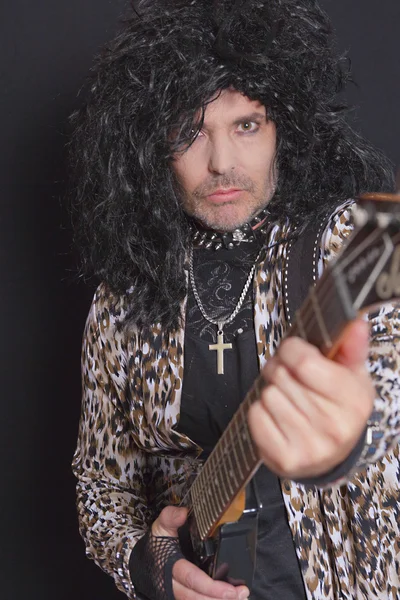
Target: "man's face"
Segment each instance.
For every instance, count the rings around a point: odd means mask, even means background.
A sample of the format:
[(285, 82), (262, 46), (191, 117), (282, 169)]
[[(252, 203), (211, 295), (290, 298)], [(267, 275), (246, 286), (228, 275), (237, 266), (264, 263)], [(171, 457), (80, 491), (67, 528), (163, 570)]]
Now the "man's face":
[(187, 149), (175, 155), (172, 166), (181, 190), (183, 207), (186, 213), (194, 217), (206, 227), (221, 231), (231, 231), (249, 221), (265, 207), (274, 194), (276, 175), (274, 165), (276, 142), (276, 125), (267, 119), (265, 107), (257, 101), (253, 101), (235, 90), (224, 90), (218, 98), (207, 105), (203, 128), (191, 146)]

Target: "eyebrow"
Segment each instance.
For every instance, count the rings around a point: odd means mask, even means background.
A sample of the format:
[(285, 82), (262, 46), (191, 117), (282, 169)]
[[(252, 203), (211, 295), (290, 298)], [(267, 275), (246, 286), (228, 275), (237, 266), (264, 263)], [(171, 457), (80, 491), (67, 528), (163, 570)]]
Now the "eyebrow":
[[(235, 119), (231, 124), (235, 126), (239, 125), (244, 122), (251, 121), (267, 121), (266, 114), (259, 112), (255, 112), (248, 114), (244, 114), (241, 116)], [(204, 123), (204, 126), (207, 130), (207, 125), (208, 124)]]
[(238, 125), (244, 122), (249, 121), (266, 120), (266, 115), (262, 113), (258, 112), (253, 112), (253, 113), (241, 116), (233, 121), (233, 125)]

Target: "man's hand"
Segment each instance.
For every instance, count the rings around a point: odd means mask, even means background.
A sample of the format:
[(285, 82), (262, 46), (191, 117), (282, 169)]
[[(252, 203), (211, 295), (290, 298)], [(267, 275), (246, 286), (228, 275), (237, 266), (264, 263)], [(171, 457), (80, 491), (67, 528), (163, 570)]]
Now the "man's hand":
[(260, 399), (250, 409), (248, 418), (250, 431), (264, 463), (279, 476), (294, 479), (316, 477), (327, 473), (346, 459), (359, 440), (372, 410), (375, 393), (372, 381), (365, 367), (368, 350), (369, 325), (359, 319), (350, 326), (333, 362), (325, 357), (314, 347), (298, 338), (289, 338), (282, 343), (277, 353), (264, 368), (263, 375), (269, 385), (263, 391)]
[[(245, 600), (249, 595), (248, 587), (242, 586), (235, 587), (225, 582), (214, 580), (199, 568), (190, 562), (184, 559), (179, 559), (173, 567), (173, 590), (176, 600), (203, 600), (220, 599)], [(178, 528), (185, 523), (187, 516), (187, 510), (183, 508), (169, 507), (164, 508), (152, 526), (152, 534), (155, 536), (165, 536), (178, 537)]]

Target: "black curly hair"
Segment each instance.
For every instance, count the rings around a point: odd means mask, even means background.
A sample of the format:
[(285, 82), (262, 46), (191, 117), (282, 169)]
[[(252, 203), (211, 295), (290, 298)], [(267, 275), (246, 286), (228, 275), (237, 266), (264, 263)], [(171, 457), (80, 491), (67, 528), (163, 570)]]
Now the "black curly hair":
[(391, 190), (393, 185), (391, 167), (384, 157), (353, 131), (345, 121), (346, 106), (337, 98), (350, 77), (347, 59), (336, 56), (329, 18), (313, 0), (142, 0), (134, 4), (118, 35), (102, 52), (94, 64), (86, 104), (71, 117), (74, 130), (70, 146), (70, 154), (73, 171), (73, 218), (76, 239), (82, 255), (82, 273), (95, 275), (117, 294), (129, 293), (128, 322), (143, 325), (160, 322), (169, 330), (179, 324), (180, 304), (186, 293), (186, 281), (183, 270), (189, 233), (188, 221), (182, 209), (170, 166), (173, 155), (192, 140), (201, 126), (198, 118), (212, 98), (222, 89), (233, 88), (268, 107), (268, 115), (276, 124), (278, 138), (276, 160), (279, 177), (275, 195), (268, 206), (272, 219), (289, 218), (301, 224), (305, 219), (318, 218), (342, 200), (366, 191)]

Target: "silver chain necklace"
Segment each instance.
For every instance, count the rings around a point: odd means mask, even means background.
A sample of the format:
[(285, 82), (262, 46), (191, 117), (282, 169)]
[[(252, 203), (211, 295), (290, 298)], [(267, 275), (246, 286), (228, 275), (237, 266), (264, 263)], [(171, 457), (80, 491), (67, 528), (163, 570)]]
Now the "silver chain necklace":
[(224, 351), (233, 348), (232, 344), (224, 343), (224, 335), (223, 330), (224, 326), (232, 322), (237, 315), (242, 306), (245, 299), (254, 275), (257, 263), (263, 249), (261, 249), (256, 258), (251, 269), (235, 308), (229, 317), (223, 320), (216, 321), (210, 318), (205, 311), (204, 307), (199, 296), (195, 283), (194, 277), (193, 258), (193, 248), (191, 246), (189, 260), (189, 272), (191, 285), (196, 302), (203, 317), (212, 324), (217, 326), (217, 344), (209, 344), (209, 351), (217, 351), (217, 370), (218, 374), (224, 374)]

